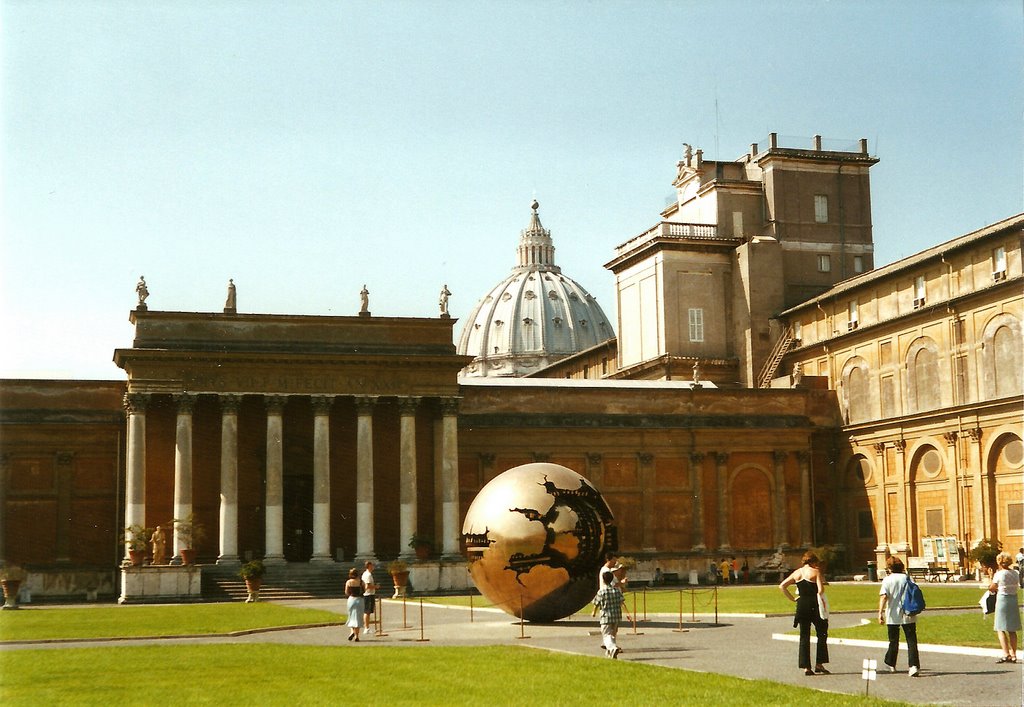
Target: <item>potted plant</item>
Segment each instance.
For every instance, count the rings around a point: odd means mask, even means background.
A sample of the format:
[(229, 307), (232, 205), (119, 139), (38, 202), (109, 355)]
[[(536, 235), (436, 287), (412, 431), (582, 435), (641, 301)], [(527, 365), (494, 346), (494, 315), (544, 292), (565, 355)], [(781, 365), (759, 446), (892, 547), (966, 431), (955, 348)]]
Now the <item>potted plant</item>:
[(392, 560), (388, 566), (388, 570), (392, 577), (395, 589), (394, 598), (398, 598), (405, 595), (408, 584), (409, 571), (407, 562), (400, 560)]
[(422, 560), (429, 558), (433, 551), (434, 543), (433, 538), (425, 534), (414, 533), (411, 537), (407, 547), (414, 549), (417, 559)]
[(970, 560), (978, 564), (984, 573), (989, 575), (994, 571), (996, 562), (995, 561), (997, 556), (1001, 550), (1001, 542), (997, 539), (982, 538), (971, 550), (968, 556)]
[(142, 565), (144, 561), (148, 545), (153, 533), (153, 529), (144, 527), (140, 524), (134, 524), (124, 529), (123, 536), (123, 540), (127, 547), (131, 565), (136, 566)]
[(265, 568), (264, 563), (260, 560), (252, 560), (242, 565), (239, 571), (239, 576), (245, 580), (248, 595), (246, 603), (250, 603), (258, 601), (258, 596), (262, 583), (262, 579), (265, 573)]
[(196, 553), (194, 546), (205, 538), (205, 529), (202, 524), (195, 520), (194, 514), (190, 513), (185, 519), (172, 519), (178, 539), (181, 544), (180, 554), (183, 565), (194, 565)]
[(2, 585), (4, 600), (3, 609), (17, 609), (17, 599), (20, 586), (27, 577), (27, 573), (21, 566), (10, 564), (3, 567), (0, 571), (0, 585)]

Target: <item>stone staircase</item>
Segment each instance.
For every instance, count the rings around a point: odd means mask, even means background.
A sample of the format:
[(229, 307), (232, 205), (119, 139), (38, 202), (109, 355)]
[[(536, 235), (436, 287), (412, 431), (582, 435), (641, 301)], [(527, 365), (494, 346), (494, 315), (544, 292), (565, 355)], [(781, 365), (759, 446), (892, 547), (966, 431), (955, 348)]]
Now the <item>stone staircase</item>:
[[(349, 565), (331, 563), (322, 565), (301, 563), (289, 563), (284, 565), (268, 567), (260, 591), (260, 600), (281, 600), (339, 598), (344, 597), (344, 584)], [(247, 597), (245, 582), (238, 575), (238, 568), (219, 565), (202, 565), (202, 596), (205, 601), (244, 601)], [(382, 574), (378, 580), (383, 582)]]

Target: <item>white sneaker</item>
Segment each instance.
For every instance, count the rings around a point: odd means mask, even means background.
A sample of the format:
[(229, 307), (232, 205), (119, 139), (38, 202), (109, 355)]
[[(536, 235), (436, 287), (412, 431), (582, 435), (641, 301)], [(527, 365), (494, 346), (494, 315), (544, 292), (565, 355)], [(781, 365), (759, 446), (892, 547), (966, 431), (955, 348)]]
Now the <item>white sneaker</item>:
[(887, 665), (888, 672), (891, 673), (895, 673), (898, 671), (897, 670), (895, 666)]
[(909, 669), (908, 674), (910, 677), (914, 677), (918, 676), (920, 671), (918, 666), (911, 666)]
[(616, 660), (618, 656), (621, 652), (621, 648), (617, 647), (616, 647), (613, 652), (611, 657)]
[(372, 635), (374, 634), (374, 630), (371, 628), (370, 628), (365, 631), (366, 636), (367, 635)]

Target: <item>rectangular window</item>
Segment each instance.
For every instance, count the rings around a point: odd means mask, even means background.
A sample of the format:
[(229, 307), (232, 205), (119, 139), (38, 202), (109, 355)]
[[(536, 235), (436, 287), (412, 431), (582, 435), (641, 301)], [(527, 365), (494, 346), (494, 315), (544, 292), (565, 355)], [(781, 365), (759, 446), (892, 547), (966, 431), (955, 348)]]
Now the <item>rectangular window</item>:
[(856, 300), (851, 300), (848, 305), (848, 329), (855, 329), (859, 325), (858, 312), (858, 304)]
[(689, 340), (692, 342), (704, 342), (703, 309), (699, 308), (691, 308), (688, 310), (689, 320)]
[(873, 519), (870, 510), (858, 511), (857, 517), (858, 529), (858, 539), (863, 540), (870, 540), (874, 541), (876, 537)]
[(739, 211), (735, 211), (732, 213), (733, 227), (733, 233), (734, 237), (741, 237), (743, 234), (743, 213)]
[(1004, 246), (999, 246), (992, 251), (993, 267), (993, 278), (996, 280), (1001, 280), (1006, 278), (1006, 255)]
[(830, 255), (823, 255), (819, 254), (817, 257), (817, 268), (819, 272), (830, 272), (831, 268)]
[(1010, 503), (1007, 507), (1008, 524), (1009, 532), (1018, 533), (1024, 532), (1024, 503)]
[(944, 521), (944, 508), (925, 509), (925, 534), (929, 536), (941, 536), (945, 534)]
[(954, 366), (956, 393), (957, 396), (956, 401), (960, 404), (968, 402), (967, 377), (967, 357), (963, 355), (959, 355), (954, 358)]
[(793, 325), (793, 338), (798, 341), (802, 341), (802, 322), (798, 320)]
[(926, 291), (925, 276), (916, 276), (914, 283), (914, 300), (913, 305), (915, 309), (922, 307), (925, 303), (926, 299)]
[(818, 223), (828, 223), (828, 202), (827, 195), (823, 195), (819, 194), (814, 196), (815, 220)]
[(880, 384), (881, 406), (883, 418), (891, 418), (896, 416), (895, 386), (893, 375), (891, 375), (881, 377)]
[(864, 260), (863, 256), (855, 255), (853, 260), (854, 264), (854, 273), (864, 273)]

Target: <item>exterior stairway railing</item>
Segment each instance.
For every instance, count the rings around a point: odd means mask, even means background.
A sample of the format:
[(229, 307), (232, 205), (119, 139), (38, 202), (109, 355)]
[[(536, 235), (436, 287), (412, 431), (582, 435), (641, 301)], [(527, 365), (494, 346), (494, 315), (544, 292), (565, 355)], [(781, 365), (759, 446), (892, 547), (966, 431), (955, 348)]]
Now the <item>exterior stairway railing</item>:
[(758, 388), (768, 388), (777, 371), (782, 359), (792, 346), (794, 340), (792, 327), (787, 326), (775, 344), (758, 377)]

